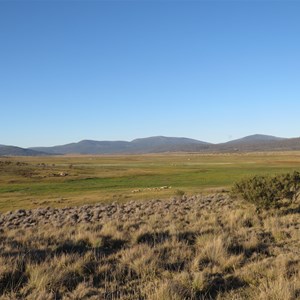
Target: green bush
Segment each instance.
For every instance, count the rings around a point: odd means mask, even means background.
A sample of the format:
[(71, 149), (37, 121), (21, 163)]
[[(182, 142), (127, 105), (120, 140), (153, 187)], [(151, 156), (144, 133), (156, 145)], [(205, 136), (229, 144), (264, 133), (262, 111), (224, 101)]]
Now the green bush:
[(283, 200), (287, 200), (291, 202), (297, 198), (300, 192), (300, 173), (296, 171), (292, 173), (283, 174), (275, 176), (255, 176), (251, 178), (242, 180), (239, 182), (235, 183), (232, 189), (231, 194), (237, 197), (241, 197), (247, 201), (254, 204), (258, 207), (267, 209), (273, 207), (278, 208), (283, 204)]

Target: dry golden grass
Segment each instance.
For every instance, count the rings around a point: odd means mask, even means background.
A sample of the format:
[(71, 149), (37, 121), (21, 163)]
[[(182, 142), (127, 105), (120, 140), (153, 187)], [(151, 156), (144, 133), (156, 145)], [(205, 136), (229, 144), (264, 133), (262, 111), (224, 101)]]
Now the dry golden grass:
[(300, 298), (300, 248), (299, 231), (300, 227), (299, 210), (285, 208), (279, 211), (257, 212), (253, 206), (238, 200), (233, 200), (225, 195), (213, 195), (190, 199), (186, 198), (145, 203), (145, 211), (137, 210), (134, 203), (130, 203), (122, 208), (127, 212), (112, 218), (71, 225), (56, 226), (48, 224), (35, 226), (28, 228), (8, 228), (4, 226), (0, 232), (0, 299), (147, 299), (155, 300), (208, 299), (250, 299), (291, 300)]

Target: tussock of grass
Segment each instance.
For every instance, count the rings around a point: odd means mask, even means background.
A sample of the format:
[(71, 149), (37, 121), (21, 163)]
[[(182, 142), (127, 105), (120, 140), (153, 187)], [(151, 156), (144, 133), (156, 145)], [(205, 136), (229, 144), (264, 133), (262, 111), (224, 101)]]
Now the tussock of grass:
[[(296, 209), (280, 211), (256, 212), (254, 207), (249, 204), (232, 199), (225, 195), (218, 195), (176, 198), (166, 201), (152, 201), (141, 203), (131, 202), (122, 206), (112, 205), (110, 218), (106, 216), (99, 219), (91, 218), (84, 222), (74, 222), (67, 218), (63, 223), (41, 224), (26, 228), (21, 224), (12, 228), (4, 225), (0, 233), (0, 299), (61, 299), (65, 300), (78, 299), (147, 299), (155, 300), (194, 299), (262, 299), (292, 300), (300, 297), (300, 264), (299, 215)], [(84, 214), (98, 211), (103, 208), (96, 206), (77, 210)]]

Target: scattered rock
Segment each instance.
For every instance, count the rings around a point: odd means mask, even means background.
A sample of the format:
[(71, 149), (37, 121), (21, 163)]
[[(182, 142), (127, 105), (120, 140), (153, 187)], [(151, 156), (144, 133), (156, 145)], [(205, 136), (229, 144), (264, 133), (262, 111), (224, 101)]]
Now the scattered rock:
[(184, 196), (180, 198), (174, 197), (168, 200), (155, 199), (143, 202), (135, 201), (131, 201), (127, 203), (120, 203), (85, 205), (78, 207), (53, 208), (49, 207), (28, 210), (20, 209), (15, 211), (11, 211), (0, 215), (0, 224), (2, 228), (26, 228), (46, 224), (50, 224), (56, 227), (62, 226), (62, 224), (69, 225), (73, 225), (81, 223), (93, 223), (104, 222), (108, 220), (119, 219), (125, 220), (135, 215), (137, 219), (145, 215), (153, 215), (158, 210), (162, 216), (169, 214), (186, 215), (188, 211), (196, 210), (201, 212), (202, 209), (208, 209), (213, 206), (222, 208), (225, 203), (228, 205), (233, 201), (225, 194), (216, 194), (207, 196), (199, 195), (195, 195), (190, 197)]

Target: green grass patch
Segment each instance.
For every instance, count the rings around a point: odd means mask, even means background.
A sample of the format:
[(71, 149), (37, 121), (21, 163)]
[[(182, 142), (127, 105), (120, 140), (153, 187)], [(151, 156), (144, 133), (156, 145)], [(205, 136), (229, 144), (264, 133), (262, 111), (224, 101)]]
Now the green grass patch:
[[(229, 187), (235, 182), (243, 178), (258, 175), (272, 175), (300, 169), (300, 157), (299, 152), (283, 152), (281, 153), (222, 154), (209, 155), (191, 154), (140, 155), (114, 156), (42, 157), (27, 158), (29, 157), (0, 158), (0, 162), (10, 161), (9, 165), (5, 163), (0, 164), (0, 211), (6, 211), (19, 206), (27, 208), (46, 205), (59, 206), (96, 202), (120, 200), (120, 198), (131, 199), (158, 197), (168, 197), (174, 194), (176, 190), (183, 190), (187, 193), (201, 192), (207, 189)], [(164, 191), (154, 190), (164, 185), (172, 188)], [(68, 198), (67, 202), (57, 200), (61, 198)], [(132, 193), (135, 189), (140, 189), (139, 193)]]

